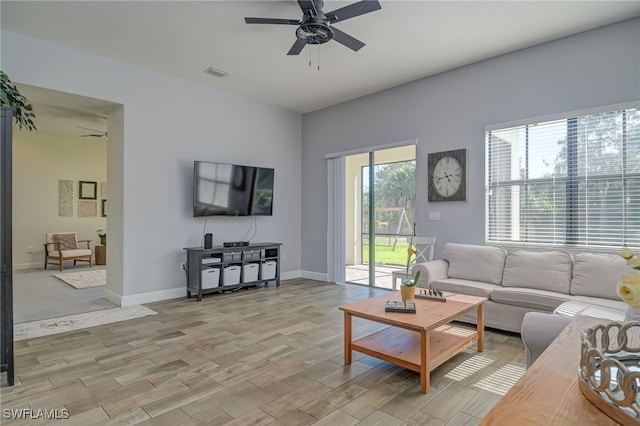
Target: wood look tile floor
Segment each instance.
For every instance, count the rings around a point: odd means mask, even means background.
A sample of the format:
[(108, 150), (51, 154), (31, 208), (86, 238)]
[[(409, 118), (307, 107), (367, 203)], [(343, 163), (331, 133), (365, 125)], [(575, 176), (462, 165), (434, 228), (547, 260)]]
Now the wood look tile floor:
[[(206, 295), (201, 302), (185, 298), (148, 305), (157, 315), (65, 333), (15, 342), (16, 386), (0, 390), (2, 413), (7, 409), (68, 410), (70, 417), (56, 421), (1, 419), (2, 424), (54, 424), (85, 425), (96, 424), (201, 425), (476, 425), (524, 371), (523, 345), (518, 335), (487, 330), (484, 353), (477, 353), (475, 344), (432, 372), (430, 393), (421, 394), (419, 374), (355, 352), (351, 366), (343, 365), (343, 313), (337, 307), (386, 292), (355, 285), (340, 285), (305, 279), (285, 280), (280, 287), (257, 288), (231, 293)], [(354, 336), (359, 337), (379, 328), (379, 324), (354, 319)]]

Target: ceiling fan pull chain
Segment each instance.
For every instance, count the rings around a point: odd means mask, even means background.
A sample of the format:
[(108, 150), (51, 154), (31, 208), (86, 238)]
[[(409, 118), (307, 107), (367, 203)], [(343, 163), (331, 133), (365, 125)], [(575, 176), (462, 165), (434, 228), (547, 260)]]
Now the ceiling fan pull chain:
[(320, 44), (318, 44), (317, 47), (317, 70), (320, 71)]

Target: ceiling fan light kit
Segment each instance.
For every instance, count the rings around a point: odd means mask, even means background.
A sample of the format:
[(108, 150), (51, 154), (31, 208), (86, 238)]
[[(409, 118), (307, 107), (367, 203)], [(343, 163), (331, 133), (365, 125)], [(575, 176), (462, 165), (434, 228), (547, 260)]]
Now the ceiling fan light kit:
[(297, 39), (306, 44), (323, 44), (329, 41), (333, 38), (333, 31), (328, 25), (323, 22), (309, 22), (303, 23), (296, 29), (296, 35)]
[(376, 0), (362, 0), (325, 14), (322, 10), (324, 4), (323, 0), (297, 0), (304, 17), (299, 21), (290, 19), (245, 17), (245, 23), (253, 24), (297, 25), (296, 34), (296, 40), (286, 55), (298, 55), (307, 44), (317, 45), (326, 43), (332, 39), (354, 51), (360, 50), (365, 44), (361, 41), (339, 30), (331, 25), (345, 20), (381, 9), (380, 3)]

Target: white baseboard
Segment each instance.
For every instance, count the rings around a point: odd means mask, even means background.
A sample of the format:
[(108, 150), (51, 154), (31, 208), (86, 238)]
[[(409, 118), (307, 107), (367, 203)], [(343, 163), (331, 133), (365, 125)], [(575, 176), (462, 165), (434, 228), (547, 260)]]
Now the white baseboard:
[(123, 307), (126, 306), (137, 305), (146, 303), (150, 303), (177, 298), (186, 298), (186, 287), (181, 287), (172, 289), (136, 294), (127, 296), (123, 296), (113, 292), (105, 288), (103, 297), (112, 302)]
[[(178, 298), (186, 297), (186, 287), (179, 287), (171, 289), (137, 294), (127, 296), (123, 296), (105, 288), (103, 297), (112, 302), (122, 307), (127, 306), (149, 303)], [(281, 275), (281, 280), (300, 278), (304, 278), (327, 282), (327, 274), (307, 271), (302, 271), (301, 270), (284, 272)]]
[(295, 271), (283, 272), (281, 274), (281, 280), (295, 279), (298, 278), (302, 277), (301, 271), (297, 270), (299, 271)]
[(326, 273), (321, 273), (309, 271), (302, 271), (301, 276), (304, 278), (316, 280), (321, 281), (328, 282), (328, 274)]
[(308, 271), (297, 270), (297, 271), (282, 272), (281, 277), (282, 281), (283, 280), (299, 278), (304, 278), (328, 282), (328, 274), (324, 273), (320, 273)]

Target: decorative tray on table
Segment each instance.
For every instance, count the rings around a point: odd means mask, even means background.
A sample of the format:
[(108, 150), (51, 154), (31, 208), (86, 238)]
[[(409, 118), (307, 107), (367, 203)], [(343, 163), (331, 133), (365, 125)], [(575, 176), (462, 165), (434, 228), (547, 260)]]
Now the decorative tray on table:
[(584, 330), (581, 336), (581, 357), (578, 371), (579, 379), (578, 383), (581, 391), (590, 402), (607, 415), (623, 425), (638, 425), (640, 421), (640, 322), (614, 322), (606, 325), (598, 325)]

